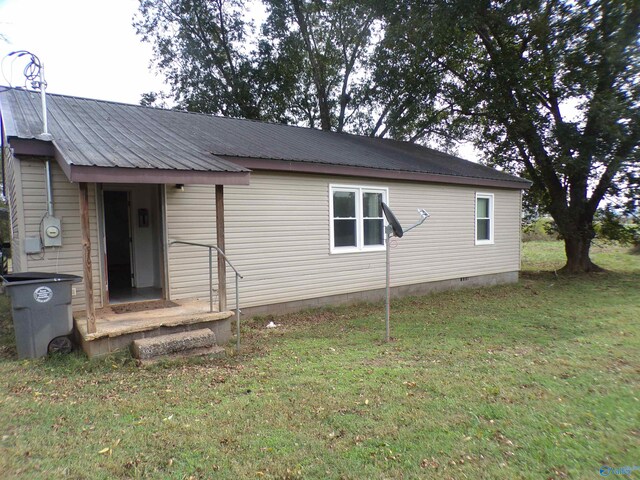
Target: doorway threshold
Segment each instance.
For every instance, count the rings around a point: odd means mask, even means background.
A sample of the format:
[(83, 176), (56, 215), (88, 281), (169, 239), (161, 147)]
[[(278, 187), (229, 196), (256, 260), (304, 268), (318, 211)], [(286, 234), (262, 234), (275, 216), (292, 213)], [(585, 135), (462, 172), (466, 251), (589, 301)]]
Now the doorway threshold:
[(162, 288), (152, 287), (139, 288), (129, 287), (131, 288), (120, 289), (116, 289), (109, 292), (109, 305), (153, 300), (159, 300), (163, 298), (162, 292)]

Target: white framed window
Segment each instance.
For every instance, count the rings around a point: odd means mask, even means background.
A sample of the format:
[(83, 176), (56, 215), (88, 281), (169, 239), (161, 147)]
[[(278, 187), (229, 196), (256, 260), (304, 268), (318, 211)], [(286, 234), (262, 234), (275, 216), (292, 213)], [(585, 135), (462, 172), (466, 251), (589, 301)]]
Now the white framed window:
[(494, 195), (489, 193), (476, 193), (475, 206), (475, 245), (494, 244)]
[(385, 223), (381, 206), (381, 201), (388, 202), (388, 189), (379, 187), (369, 187), (342, 185), (330, 185), (329, 192), (330, 216), (330, 253), (340, 253), (383, 250), (385, 246), (384, 227)]

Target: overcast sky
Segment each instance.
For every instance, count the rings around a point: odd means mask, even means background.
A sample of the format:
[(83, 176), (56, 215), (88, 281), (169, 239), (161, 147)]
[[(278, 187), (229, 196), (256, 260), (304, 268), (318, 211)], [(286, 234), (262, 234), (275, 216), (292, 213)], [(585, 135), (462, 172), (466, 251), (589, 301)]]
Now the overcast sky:
[[(4, 59), (3, 72), (12, 85), (24, 85), (23, 69), (26, 61), (5, 58), (7, 53), (17, 50), (27, 50), (37, 55), (44, 64), (48, 92), (132, 103), (138, 103), (143, 92), (162, 89), (163, 81), (148, 70), (152, 53), (150, 45), (142, 43), (132, 27), (132, 19), (137, 10), (138, 0), (0, 0), (0, 32), (7, 40), (0, 40), (0, 58)], [(0, 74), (0, 83), (7, 85), (7, 81)]]

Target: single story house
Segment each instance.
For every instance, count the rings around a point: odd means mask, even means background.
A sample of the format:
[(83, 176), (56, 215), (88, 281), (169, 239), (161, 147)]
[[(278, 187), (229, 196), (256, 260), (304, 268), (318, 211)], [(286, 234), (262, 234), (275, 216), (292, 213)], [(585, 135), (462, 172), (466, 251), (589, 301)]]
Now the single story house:
[[(225, 312), (236, 308), (234, 272), (226, 267), (224, 257), (206, 246), (217, 246), (240, 273), (240, 305), (244, 314), (282, 312), (320, 305), (382, 298), (385, 285), (385, 239), (380, 200), (386, 202), (405, 226), (417, 220), (416, 208), (424, 208), (432, 215), (424, 225), (392, 244), (392, 287), (394, 295), (415, 294), (436, 289), (517, 281), (520, 264), (521, 196), (529, 181), (416, 144), (296, 127), (67, 96), (47, 94), (48, 134), (44, 135), (40, 93), (18, 89), (1, 91), (3, 188), (10, 207), (13, 270), (70, 273), (85, 277), (73, 290), (73, 308), (86, 341), (104, 337), (107, 323), (99, 323), (113, 305), (144, 300), (156, 300), (182, 305), (199, 301), (207, 303), (213, 287), (217, 311)], [(210, 261), (215, 281), (210, 288)]]

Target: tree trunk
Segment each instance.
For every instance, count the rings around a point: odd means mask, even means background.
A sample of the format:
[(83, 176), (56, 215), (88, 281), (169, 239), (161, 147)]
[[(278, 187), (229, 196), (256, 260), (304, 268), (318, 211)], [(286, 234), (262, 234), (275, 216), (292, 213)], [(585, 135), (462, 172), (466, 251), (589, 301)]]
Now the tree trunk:
[(324, 131), (331, 131), (331, 109), (330, 109), (328, 97), (324, 88), (320, 83), (317, 87), (318, 91), (318, 99), (321, 128)]
[(327, 82), (325, 71), (325, 67), (322, 63), (321, 55), (318, 52), (312, 42), (307, 19), (305, 15), (303, 3), (298, 0), (294, 0), (292, 4), (301, 35), (303, 39), (308, 57), (311, 67), (311, 71), (315, 87), (316, 87), (321, 127), (323, 131), (331, 131), (331, 112), (326, 84)]
[(560, 271), (563, 273), (576, 274), (603, 271), (603, 269), (591, 261), (589, 254), (593, 235), (586, 235), (581, 232), (574, 232), (574, 234), (566, 235), (564, 240), (566, 256), (567, 260), (565, 265)]

